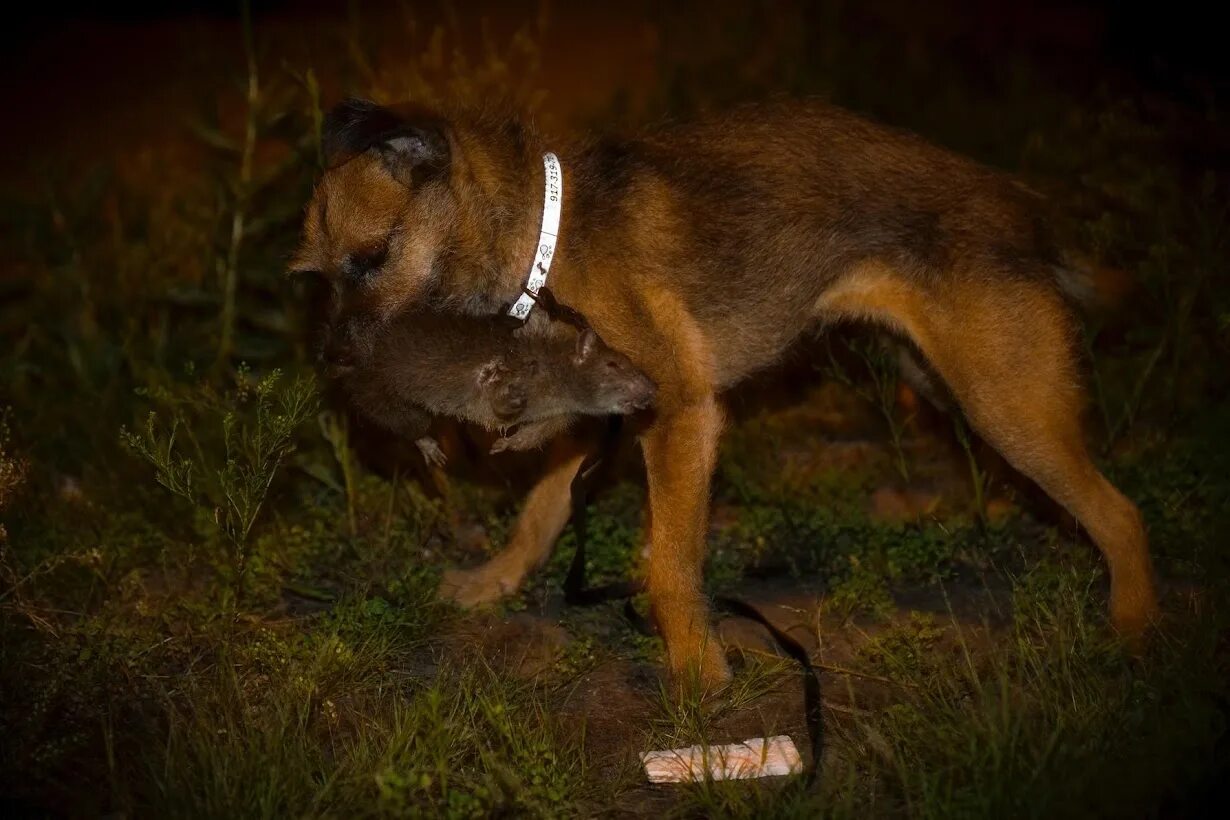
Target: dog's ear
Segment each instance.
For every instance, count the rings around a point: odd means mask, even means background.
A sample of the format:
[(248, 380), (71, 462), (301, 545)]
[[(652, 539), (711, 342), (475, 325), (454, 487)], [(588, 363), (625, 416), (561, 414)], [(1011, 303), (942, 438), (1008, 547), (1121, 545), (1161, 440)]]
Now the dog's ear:
[(389, 172), (402, 183), (411, 186), (420, 185), (427, 181), (445, 176), (449, 167), (450, 150), (443, 123), (437, 120), (416, 124), (406, 123), (398, 132), (383, 139), (376, 146)]
[(438, 117), (425, 113), (411, 118), (370, 101), (354, 98), (343, 101), (330, 111), (322, 124), (322, 146), (328, 167), (333, 167), (367, 151), (376, 151), (391, 174), (406, 185), (419, 184), (448, 172), (450, 151), (445, 122)]
[(395, 132), (404, 124), (402, 119), (392, 111), (368, 100), (348, 98), (335, 106), (325, 117), (321, 127), (322, 148), (329, 166), (339, 164), (372, 148), (387, 136)]

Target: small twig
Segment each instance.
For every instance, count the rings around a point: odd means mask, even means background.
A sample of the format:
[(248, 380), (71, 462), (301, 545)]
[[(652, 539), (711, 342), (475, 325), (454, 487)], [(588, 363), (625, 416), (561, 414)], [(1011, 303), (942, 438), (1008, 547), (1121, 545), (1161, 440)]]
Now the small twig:
[(873, 715), (872, 711), (839, 704), (826, 700), (822, 700), (822, 704), (826, 709), (862, 717), (869, 717)]
[(957, 438), (965, 454), (975, 496), (974, 500), (979, 523), (985, 527), (987, 523), (985, 506), (986, 474), (979, 466), (973, 451), (973, 443), (970, 438), (969, 431), (960, 415), (954, 415), (953, 420), (954, 429)]
[(384, 537), (385, 546), (386, 550), (391, 540), (391, 534), (396, 495), (396, 490), (399, 483), (399, 475), (400, 465), (395, 465), (394, 472), (390, 486), (388, 504), (386, 510), (386, 517)]
[(234, 344), (240, 249), (245, 235), (246, 212), (252, 183), (254, 158), (257, 138), (257, 108), (260, 96), (259, 79), (252, 26), (250, 2), (242, 2), (242, 26), (247, 69), (247, 105), (245, 135), (235, 205), (232, 215), (230, 237), (226, 259), (221, 332), (216, 364), (221, 367), (231, 354)]
[[(896, 681), (885, 677), (828, 664), (813, 661), (809, 663), (814, 669), (850, 676), (858, 677), (883, 683), (916, 690), (922, 689), (918, 685), (902, 681)], [(776, 653), (749, 647), (739, 647), (740, 652), (747, 654), (782, 660), (782, 656)]]
[(916, 684), (894, 680), (881, 676), (850, 669), (822, 663), (812, 663), (815, 668), (848, 676), (858, 677), (900, 687), (918, 690), (922, 688)]

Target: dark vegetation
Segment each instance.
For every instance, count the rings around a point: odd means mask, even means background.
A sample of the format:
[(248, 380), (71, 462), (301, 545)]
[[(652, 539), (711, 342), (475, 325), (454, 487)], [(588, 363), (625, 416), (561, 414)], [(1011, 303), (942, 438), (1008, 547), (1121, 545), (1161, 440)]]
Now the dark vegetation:
[[(694, 2), (673, 11), (502, 14), (393, 10), (183, 23), (182, 77), (142, 75), (166, 106), (74, 125), (79, 152), (30, 137), (5, 195), (0, 317), (0, 805), (6, 813), (217, 817), (685, 814), (699, 816), (1196, 816), (1226, 797), (1230, 490), (1230, 300), (1224, 86), (1164, 21), (1151, 39), (1125, 40), (1123, 17), (1095, 10), (979, 13), (959, 2), (947, 14), (911, 4), (764, 4), (739, 10)], [(319, 159), (320, 108), (347, 90), (385, 99), (511, 99), (556, 127), (620, 127), (776, 92), (823, 95), (1020, 175), (1052, 200), (1063, 231), (1096, 260), (1129, 272), (1133, 285), (1116, 309), (1088, 317), (1090, 437), (1109, 473), (1147, 517), (1167, 618), (1148, 656), (1131, 660), (1108, 633), (1100, 562), (1070, 521), (1014, 478), (957, 420), (932, 410), (900, 383), (895, 358), (866, 328), (840, 328), (736, 395), (716, 488), (708, 579), (713, 592), (741, 594), (807, 645), (823, 675), (827, 747), (816, 788), (795, 781), (646, 787), (637, 751), (788, 731), (804, 747), (800, 677), (757, 626), (731, 618), (721, 625), (740, 669), (731, 691), (715, 701), (679, 703), (664, 695), (657, 642), (631, 631), (616, 606), (564, 609), (560, 589), (573, 535), (525, 591), (492, 613), (461, 613), (433, 601), (441, 568), (475, 563), (499, 547), (536, 466), (534, 457), (484, 459), (475, 431), (445, 427), (450, 470), (429, 472), (413, 445), (378, 441), (315, 392), (308, 341), (309, 285), (282, 272)], [(590, 514), (592, 580), (624, 579), (636, 566), (644, 491), (631, 442)], [(654, 54), (616, 81), (552, 54), (551, 47), (584, 37)], [(74, 81), (89, 88), (92, 68), (80, 63)], [(1144, 59), (1165, 45), (1170, 62)]]

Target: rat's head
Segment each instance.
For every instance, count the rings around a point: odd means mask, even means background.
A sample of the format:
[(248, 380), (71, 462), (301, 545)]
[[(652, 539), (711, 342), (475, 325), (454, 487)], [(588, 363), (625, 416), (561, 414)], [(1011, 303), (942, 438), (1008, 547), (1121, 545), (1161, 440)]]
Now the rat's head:
[(565, 382), (575, 406), (573, 412), (598, 415), (613, 414), (628, 414), (648, 408), (656, 397), (656, 385), (625, 356), (606, 346), (591, 328), (580, 331)]
[(505, 424), (529, 422), (560, 415), (577, 414), (593, 415), (628, 414), (650, 407), (656, 395), (655, 384), (621, 354), (608, 348), (591, 329), (584, 329), (572, 343), (558, 340), (523, 340), (508, 352), (482, 366), (477, 375), (479, 385), (491, 406), (494, 416)]

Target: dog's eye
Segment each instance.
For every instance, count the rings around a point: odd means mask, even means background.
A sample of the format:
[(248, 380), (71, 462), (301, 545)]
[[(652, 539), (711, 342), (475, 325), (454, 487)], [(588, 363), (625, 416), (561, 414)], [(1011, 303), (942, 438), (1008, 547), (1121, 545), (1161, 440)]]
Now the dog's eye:
[(355, 283), (362, 283), (371, 279), (387, 261), (389, 250), (388, 245), (386, 244), (372, 251), (358, 252), (347, 255), (342, 264), (342, 274), (348, 280)]

